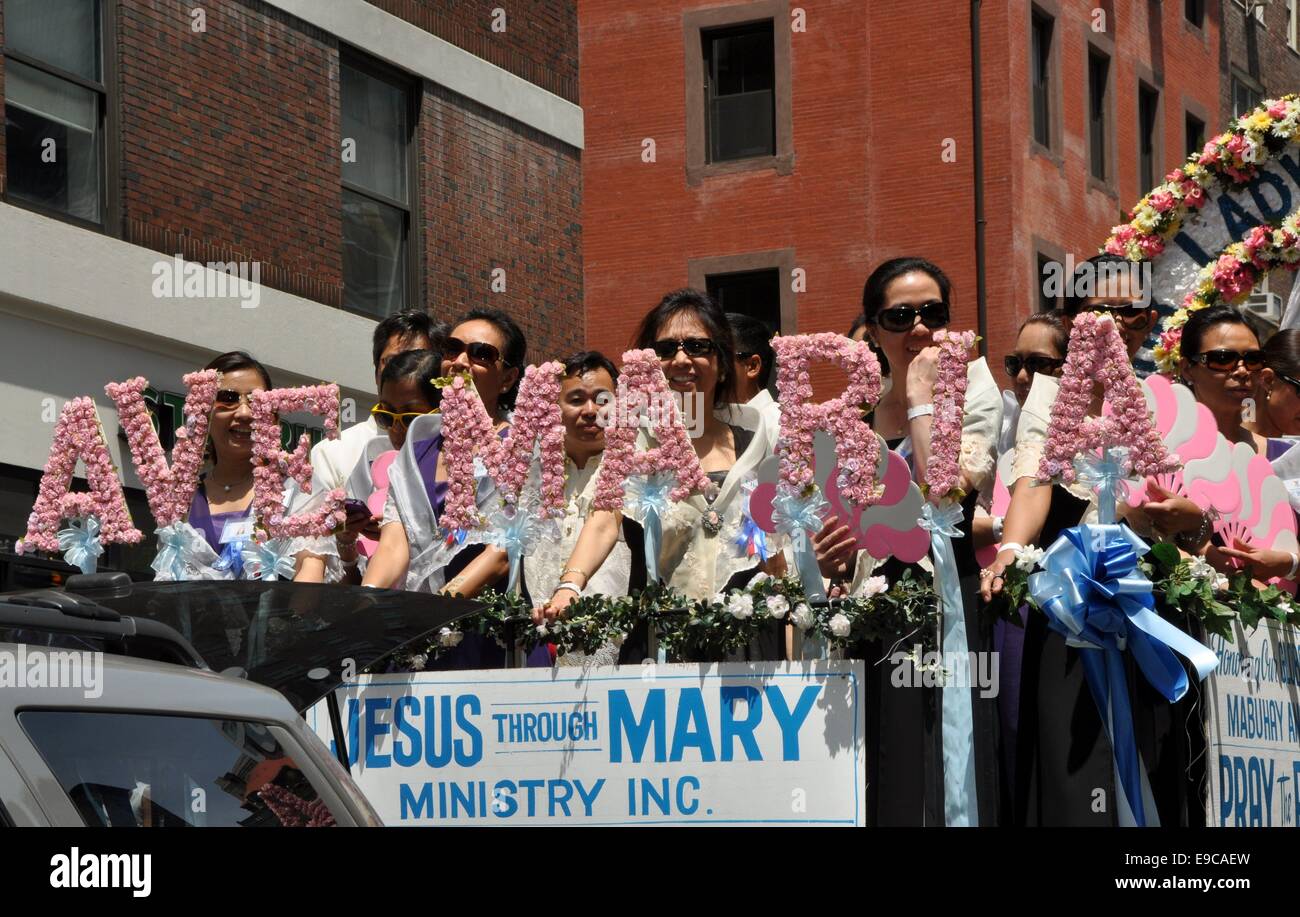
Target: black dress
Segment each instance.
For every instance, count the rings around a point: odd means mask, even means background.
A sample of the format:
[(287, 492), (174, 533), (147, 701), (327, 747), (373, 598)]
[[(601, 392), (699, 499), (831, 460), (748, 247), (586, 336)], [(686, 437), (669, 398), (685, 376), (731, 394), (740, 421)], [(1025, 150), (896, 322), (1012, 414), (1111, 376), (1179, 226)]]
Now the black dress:
[[(918, 636), (899, 633), (893, 641), (865, 641), (849, 648), (848, 657), (865, 661), (867, 824), (875, 826), (941, 826), (945, 824), (942, 740), (942, 688), (898, 687), (893, 684), (894, 667), (887, 658), (895, 652), (910, 652)], [(1000, 807), (998, 744), (998, 714), (996, 696), (982, 697), (977, 686), (971, 689), (978, 825), (997, 825)], [(992, 651), (993, 623), (979, 606), (979, 566), (975, 556), (971, 527), (978, 495), (971, 492), (962, 503), (961, 538), (953, 539), (970, 651), (987, 654)], [(916, 577), (929, 577), (917, 564), (906, 564), (892, 557), (875, 571), (893, 583), (909, 568)], [(892, 450), (901, 440), (887, 443)]]
[[(1112, 826), (1117, 824), (1117, 801), (1112, 747), (1087, 682), (1079, 649), (1066, 645), (1064, 637), (1048, 628), (1044, 613), (1031, 609), (1026, 626), (1022, 667), (1019, 740), (1014, 808), (1016, 824), (1028, 826)], [(1172, 705), (1152, 687), (1138, 669), (1130, 653), (1123, 654), (1133, 715), (1135, 744), (1144, 765), (1162, 827), (1203, 825), (1204, 739), (1202, 693), (1194, 671), (1189, 670), (1189, 691), (1181, 701)], [(1088, 504), (1060, 486), (1053, 486), (1051, 504), (1039, 543), (1045, 550), (1068, 528), (1078, 524)], [(1201, 640), (1201, 635), (1188, 625), (1187, 616), (1158, 604), (1160, 615)]]

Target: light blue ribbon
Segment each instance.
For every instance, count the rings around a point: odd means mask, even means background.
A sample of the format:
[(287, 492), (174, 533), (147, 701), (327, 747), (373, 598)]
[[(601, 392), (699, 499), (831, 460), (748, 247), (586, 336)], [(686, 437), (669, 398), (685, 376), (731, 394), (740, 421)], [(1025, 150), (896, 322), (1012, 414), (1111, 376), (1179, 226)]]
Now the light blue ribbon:
[(210, 555), (211, 551), (202, 533), (182, 520), (158, 529), (156, 535), (159, 551), (150, 565), (156, 572), (155, 581), (183, 581), (189, 578), (191, 568), (205, 566), (204, 555)]
[(815, 488), (808, 494), (802, 495), (785, 485), (781, 485), (773, 502), (773, 521), (777, 530), (789, 536), (796, 566), (806, 596), (809, 601), (826, 601), (826, 592), (810, 534), (819, 533), (824, 525), (823, 512), (830, 507), (819, 489)]
[(288, 552), (290, 541), (286, 539), (275, 539), (264, 543), (256, 541), (244, 543), (240, 553), (242, 569), (247, 571), (250, 579), (266, 581), (284, 580), (292, 581), (295, 574), (295, 562), (294, 555)]
[(69, 528), (62, 529), (57, 532), (57, 538), (65, 562), (80, 568), (83, 574), (93, 574), (97, 566), (97, 558), (104, 553), (104, 548), (99, 538), (100, 524), (98, 518), (92, 515), (83, 519), (77, 518), (72, 519)]
[(675, 476), (666, 472), (659, 472), (652, 475), (629, 477), (625, 499), (625, 503), (633, 517), (638, 520), (644, 530), (644, 547), (648, 581), (652, 583), (659, 581), (658, 559), (662, 537), (662, 521), (670, 506), (670, 494), (675, 485)]
[[(945, 683), (942, 693), (942, 739), (945, 825), (952, 827), (978, 826), (978, 808), (975, 769), (973, 710), (970, 692), (970, 678), (956, 678), (954, 684)], [(970, 647), (966, 631), (965, 613), (952, 539), (964, 537), (959, 527), (964, 518), (960, 503), (946, 502), (939, 506), (926, 501), (918, 524), (930, 534), (935, 581), (938, 586), (942, 621), (941, 649), (944, 662), (955, 661), (963, 671), (968, 671)]]
[(505, 551), (509, 560), (508, 592), (518, 594), (522, 557), (532, 553), (542, 533), (542, 523), (528, 507), (520, 506), (506, 506), (494, 512), (488, 520), (489, 529), (486, 538), (487, 542)]
[(1079, 648), (1087, 683), (1108, 732), (1121, 788), (1138, 827), (1149, 824), (1143, 797), (1143, 772), (1134, 737), (1132, 715), (1122, 655), (1128, 649), (1147, 681), (1171, 703), (1181, 699), (1189, 687), (1187, 675), (1174, 652), (1189, 659), (1202, 680), (1218, 666), (1217, 654), (1157, 615), (1151, 583), (1138, 567), (1138, 559), (1150, 550), (1148, 545), (1124, 525), (1081, 525), (1065, 531), (1040, 561), (1044, 571), (1028, 577), (1029, 596), (1047, 616), (1049, 628), (1065, 637), (1067, 644)]
[(1088, 452), (1075, 457), (1074, 464), (1078, 481), (1098, 494), (1098, 519), (1101, 524), (1113, 524), (1116, 520), (1117, 499), (1125, 499), (1128, 494), (1130, 481), (1137, 483), (1128, 477), (1130, 471), (1128, 447), (1103, 448), (1099, 457)]

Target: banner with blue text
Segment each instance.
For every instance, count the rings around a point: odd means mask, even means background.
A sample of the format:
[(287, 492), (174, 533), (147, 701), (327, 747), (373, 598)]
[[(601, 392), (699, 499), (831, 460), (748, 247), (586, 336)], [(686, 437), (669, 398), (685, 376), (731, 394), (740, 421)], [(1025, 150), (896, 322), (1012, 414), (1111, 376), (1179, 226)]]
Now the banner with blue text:
[(1208, 644), (1219, 656), (1220, 664), (1208, 682), (1207, 729), (1208, 825), (1230, 827), (1296, 827), (1300, 822), (1300, 698), (1300, 631), (1276, 622), (1263, 622), (1248, 636), (1239, 628), (1234, 642), (1212, 635)]
[[(352, 776), (388, 825), (483, 825), (802, 824), (861, 826), (864, 818), (863, 662), (820, 661), (801, 663), (651, 664), (639, 666), (436, 672), (364, 676), (337, 691)], [(323, 700), (307, 714), (308, 724), (334, 749), (328, 712)]]

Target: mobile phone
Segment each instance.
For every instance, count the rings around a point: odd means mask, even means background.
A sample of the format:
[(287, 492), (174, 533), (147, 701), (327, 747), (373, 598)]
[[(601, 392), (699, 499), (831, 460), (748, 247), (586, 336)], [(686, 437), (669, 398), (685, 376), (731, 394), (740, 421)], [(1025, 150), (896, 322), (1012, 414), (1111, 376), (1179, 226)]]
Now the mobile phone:
[(349, 498), (344, 500), (344, 510), (348, 516), (364, 515), (368, 518), (371, 514), (368, 505), (363, 501), (353, 498)]

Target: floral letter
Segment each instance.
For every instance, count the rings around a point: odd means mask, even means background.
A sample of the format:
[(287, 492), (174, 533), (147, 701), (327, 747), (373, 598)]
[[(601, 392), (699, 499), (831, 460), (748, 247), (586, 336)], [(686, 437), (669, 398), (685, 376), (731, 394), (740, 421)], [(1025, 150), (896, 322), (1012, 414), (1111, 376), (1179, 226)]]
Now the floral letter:
[(326, 534), (346, 519), (342, 506), (345, 495), (343, 489), (336, 489), (326, 496), (324, 504), (312, 512), (291, 516), (284, 515), (285, 478), (290, 475), (306, 494), (311, 492), (310, 439), (305, 433), (292, 454), (282, 451), (279, 412), (303, 411), (323, 416), (326, 436), (334, 440), (338, 435), (339, 390), (336, 384), (258, 391), (252, 394), (251, 405), (253, 416), (254, 507), (260, 524), (270, 538), (318, 535)]

